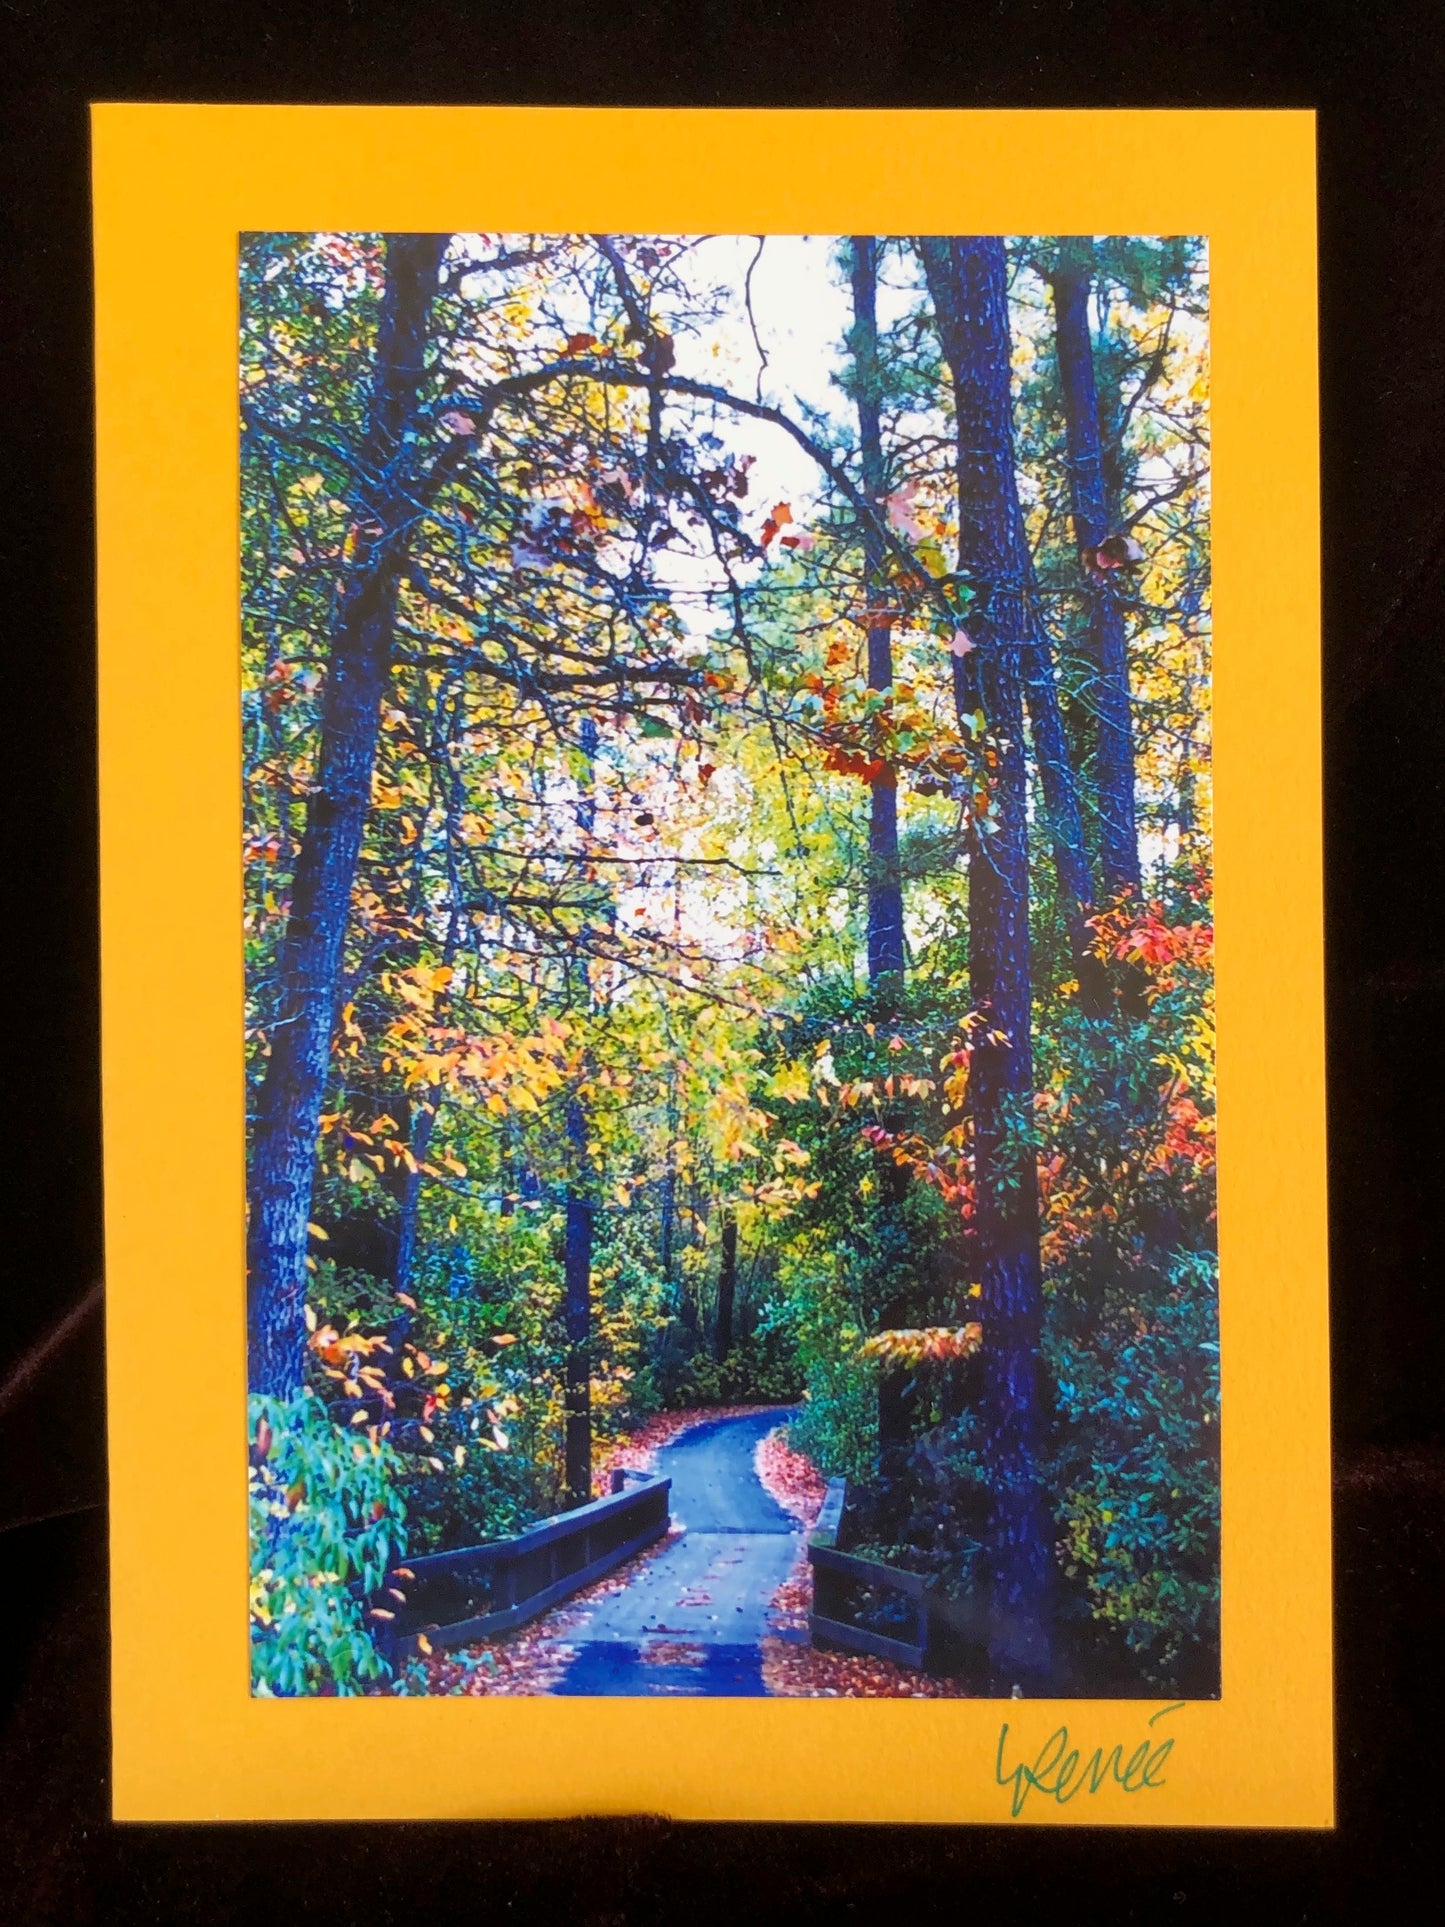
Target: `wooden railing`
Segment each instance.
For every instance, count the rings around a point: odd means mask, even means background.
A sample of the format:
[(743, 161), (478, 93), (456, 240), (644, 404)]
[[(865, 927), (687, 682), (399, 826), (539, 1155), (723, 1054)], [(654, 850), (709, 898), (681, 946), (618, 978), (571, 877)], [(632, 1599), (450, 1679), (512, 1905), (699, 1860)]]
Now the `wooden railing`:
[(416, 1652), (419, 1634), (437, 1649), (484, 1640), (509, 1632), (597, 1579), (662, 1536), (668, 1528), (670, 1479), (615, 1471), (612, 1494), (546, 1520), (511, 1538), (408, 1560), (389, 1572), (384, 1585), (365, 1597), (367, 1625), (383, 1654), (394, 1663)]
[(986, 1641), (986, 1626), (980, 1606), (970, 1599), (954, 1600), (939, 1592), (934, 1581), (874, 1559), (837, 1550), (836, 1542), (846, 1499), (846, 1480), (830, 1480), (825, 1501), (807, 1547), (815, 1594), (808, 1627), (814, 1644), (881, 1657), (921, 1671), (952, 1671), (963, 1652)]

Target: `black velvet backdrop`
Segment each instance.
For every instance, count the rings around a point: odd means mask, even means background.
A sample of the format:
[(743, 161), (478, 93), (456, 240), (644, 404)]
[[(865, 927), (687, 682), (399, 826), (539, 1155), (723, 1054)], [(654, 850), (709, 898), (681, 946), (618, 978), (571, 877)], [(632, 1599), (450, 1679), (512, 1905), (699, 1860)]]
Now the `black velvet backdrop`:
[[(1227, 4), (795, 4), (367, 4), (119, 4), (0, 3), (0, 410), (0, 647), (4, 648), (0, 895), (9, 988), (0, 1004), (0, 1164), (10, 1181), (0, 1359), (0, 1840), (0, 1920), (36, 1921), (559, 1919), (584, 1923), (893, 1917), (1217, 1920), (1255, 1899), (1272, 1921), (1359, 1919), (1381, 1912), (1429, 1867), (1445, 1560), (1438, 1126), (1445, 886), (1445, 311), (1445, 18), (1435, 0), (1238, 7)], [(453, 1828), (116, 1829), (109, 1825), (100, 1228), (87, 101), (94, 98), (785, 105), (1314, 106), (1320, 110), (1332, 1267), (1337, 1511), (1340, 1830), (1333, 1836), (690, 1827), (655, 1821)]]

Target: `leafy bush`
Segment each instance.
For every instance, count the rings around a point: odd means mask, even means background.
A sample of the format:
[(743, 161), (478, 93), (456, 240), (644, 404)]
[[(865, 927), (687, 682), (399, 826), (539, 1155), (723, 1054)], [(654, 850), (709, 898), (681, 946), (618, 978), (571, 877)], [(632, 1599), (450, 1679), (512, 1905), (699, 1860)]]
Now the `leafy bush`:
[(695, 1352), (666, 1380), (665, 1403), (673, 1409), (712, 1405), (792, 1403), (803, 1389), (796, 1359), (762, 1333), (740, 1338), (721, 1362), (704, 1352)]
[(975, 1566), (987, 1536), (990, 1493), (987, 1469), (977, 1448), (975, 1419), (969, 1413), (931, 1428), (914, 1440), (903, 1468), (894, 1476), (879, 1475), (850, 1485), (845, 1545), (925, 1576), (936, 1577), (950, 1593), (965, 1593), (975, 1577)]
[(1063, 1012), (1039, 1056), (1044, 1074), (1038, 1112), (1044, 1197), (1045, 1354), (1055, 1389), (1056, 1423), (1049, 1467), (1066, 1585), (1075, 1588), (1077, 1608), (1161, 1691), (1211, 1691), (1217, 1688), (1219, 1500), (1219, 1366), (1215, 1208), (1212, 933), (1199, 916), (1203, 887), (1186, 877), (1168, 917), (1159, 903), (1100, 920), (1112, 957), (1134, 972), (1143, 994), (1104, 1022)]
[(829, 1477), (844, 1476), (855, 1479), (872, 1474), (877, 1458), (877, 1375), (871, 1365), (848, 1355), (829, 1356), (820, 1351), (807, 1362), (805, 1401), (799, 1416), (790, 1427), (790, 1440)]
[(253, 1691), (260, 1696), (355, 1695), (390, 1671), (367, 1632), (361, 1605), (349, 1589), (353, 1580), (369, 1591), (405, 1553), (404, 1510), (394, 1483), (398, 1458), (374, 1429), (360, 1433), (337, 1426), (316, 1394), (305, 1390), (288, 1400), (259, 1396), (251, 1397), (250, 1538), (251, 1560), (250, 1608)]
[(524, 1453), (512, 1448), (511, 1436), (492, 1423), (484, 1409), (470, 1406), (435, 1417), (427, 1452), (405, 1455), (399, 1484), (415, 1552), (453, 1549), (518, 1533), (544, 1515), (546, 1495), (540, 1492), (534, 1467)]
[(1129, 1651), (1138, 1655), (1148, 1678), (1165, 1690), (1183, 1690), (1192, 1676), (1211, 1669), (1218, 1638), (1219, 1586), (1218, 1337), (1213, 1265), (1208, 1254), (1185, 1254), (1171, 1265), (1161, 1299), (1129, 1334), (1101, 1333), (1093, 1344), (1063, 1344), (1057, 1354), (1061, 1441), (1053, 1473), (1068, 1578), (1083, 1583), (1093, 1616), (1121, 1634)]

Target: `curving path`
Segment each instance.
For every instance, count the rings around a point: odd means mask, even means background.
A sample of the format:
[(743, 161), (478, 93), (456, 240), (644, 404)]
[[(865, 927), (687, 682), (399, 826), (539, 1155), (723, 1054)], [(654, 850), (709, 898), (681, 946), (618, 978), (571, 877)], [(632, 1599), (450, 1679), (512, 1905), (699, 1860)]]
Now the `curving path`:
[(791, 1570), (798, 1546), (799, 1522), (777, 1505), (756, 1477), (753, 1458), (758, 1441), (791, 1414), (791, 1408), (779, 1408), (698, 1424), (658, 1452), (657, 1471), (672, 1479), (671, 1514), (683, 1533), (642, 1566), (625, 1590), (599, 1600), (583, 1625), (556, 1643), (576, 1652), (553, 1693), (594, 1696), (764, 1696), (760, 1642), (771, 1629), (767, 1615), (773, 1594)]

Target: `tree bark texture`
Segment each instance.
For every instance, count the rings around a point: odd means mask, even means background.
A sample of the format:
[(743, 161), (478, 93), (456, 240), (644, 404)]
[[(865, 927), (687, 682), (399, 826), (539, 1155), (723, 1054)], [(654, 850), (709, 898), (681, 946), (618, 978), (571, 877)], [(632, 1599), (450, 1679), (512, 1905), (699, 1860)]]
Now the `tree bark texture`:
[[(867, 934), (869, 980), (877, 988), (889, 977), (900, 983), (905, 967), (902, 889), (898, 837), (897, 771), (888, 766), (870, 784)], [(877, 306), (877, 239), (871, 235), (851, 238), (851, 274), (854, 317), (852, 336), (862, 489), (869, 506), (882, 515), (887, 476), (881, 437), (882, 375), (878, 351)], [(883, 542), (877, 523), (871, 519), (863, 525), (864, 610), (867, 638), (867, 682), (871, 690), (886, 691), (893, 682), (891, 625), (881, 602)]]
[[(564, 1245), (564, 1310), (567, 1348), (564, 1389), (564, 1473), (568, 1505), (586, 1504), (591, 1497), (591, 1425), (590, 1402), (591, 1349), (591, 1289), (594, 1207), (584, 1178), (578, 1176), (569, 1189), (566, 1202)], [(581, 1100), (574, 1097), (568, 1104), (566, 1127), (572, 1157), (579, 1166), (585, 1162), (587, 1153), (587, 1119)]]
[(1124, 613), (1112, 580), (1091, 566), (1090, 557), (1110, 531), (1089, 308), (1091, 274), (1085, 261), (1065, 253), (1056, 264), (1052, 278), (1058, 364), (1064, 405), (1068, 475), (1073, 526), (1088, 605), (1089, 682), (1084, 705), (1093, 722), (1102, 876), (1107, 895), (1138, 894), (1140, 881), (1127, 637)]
[(976, 1238), (981, 1275), (983, 1416), (992, 1494), (988, 1555), (991, 1581), (990, 1665), (996, 1690), (1037, 1692), (1051, 1679), (1052, 1531), (1038, 1464), (1045, 1431), (1039, 1349), (1043, 1314), (1036, 1161), (1032, 1141), (1031, 979), (1026, 774), (1023, 747), (1024, 686), (1032, 637), (1029, 559), (1017, 496), (1010, 388), (1010, 342), (1004, 245), (997, 237), (924, 238), (923, 258), (953, 387), (956, 413), (960, 567), (979, 592), (969, 623), (977, 651), (955, 662), (955, 694), (961, 715), (978, 706), (1005, 745), (996, 775), (996, 829), (970, 829), (968, 851), (971, 996), (987, 1027), (976, 1034), (971, 1063)]
[[(592, 1318), (592, 1263), (595, 1209), (588, 1143), (588, 1115), (582, 1095), (575, 1092), (567, 1106), (566, 1123), (571, 1169), (566, 1201), (564, 1245), (564, 1308), (568, 1346), (564, 1383), (564, 1480), (569, 1505), (582, 1505), (591, 1499), (592, 1440), (590, 1399)], [(592, 780), (599, 735), (594, 717), (586, 714), (581, 723), (580, 744), (586, 758), (588, 775), (577, 809), (578, 824), (590, 837), (597, 816)]]
[[(906, 964), (898, 825), (898, 772), (886, 767), (870, 784), (867, 926), (868, 979), (880, 1012), (895, 1003), (902, 989)], [(863, 497), (876, 518), (886, 518), (887, 473), (882, 444), (882, 376), (877, 327), (877, 236), (852, 236), (850, 242), (851, 264), (853, 374)], [(885, 598), (883, 533), (878, 519), (867, 519), (862, 526), (864, 611), (868, 688), (882, 692), (893, 686), (892, 629)], [(913, 1372), (900, 1368), (880, 1372), (877, 1409), (880, 1468), (896, 1473), (913, 1433)], [(907, 1173), (889, 1156), (876, 1160), (880, 1207), (889, 1214), (899, 1211), (907, 1188)], [(887, 1307), (882, 1316), (883, 1328), (905, 1321), (900, 1307)]]
[(350, 901), (370, 797), (381, 703), (391, 660), (396, 610), (412, 510), (406, 485), (405, 432), (413, 420), (424, 384), (428, 320), (447, 236), (388, 236), (372, 388), (358, 466), (366, 482), (355, 531), (355, 551), (341, 587), (323, 697), (317, 771), (292, 884), (291, 907), (279, 957), (280, 1002), (256, 1116), (248, 1164), (248, 1286), (251, 1389), (284, 1396), (300, 1388), (304, 1363), (307, 1230), (312, 1204), (317, 1139), (337, 1010)]

